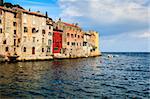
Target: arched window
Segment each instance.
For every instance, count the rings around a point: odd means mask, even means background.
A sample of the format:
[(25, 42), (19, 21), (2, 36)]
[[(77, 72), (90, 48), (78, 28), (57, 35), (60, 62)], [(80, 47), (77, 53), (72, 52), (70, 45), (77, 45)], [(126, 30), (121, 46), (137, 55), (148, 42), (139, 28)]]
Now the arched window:
[(44, 48), (42, 48), (42, 52), (44, 52)]
[(32, 33), (36, 33), (36, 29), (34, 28), (32, 28)]
[(26, 52), (26, 47), (24, 47), (23, 50), (23, 52)]
[(32, 47), (32, 54), (35, 54), (35, 47)]

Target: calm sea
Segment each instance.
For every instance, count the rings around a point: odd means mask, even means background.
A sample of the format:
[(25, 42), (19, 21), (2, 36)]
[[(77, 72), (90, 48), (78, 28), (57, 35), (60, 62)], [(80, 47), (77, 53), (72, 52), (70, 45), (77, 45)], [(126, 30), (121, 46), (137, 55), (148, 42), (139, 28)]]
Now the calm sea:
[[(57, 60), (49, 61), (28, 62), (8, 63), (0, 63), (0, 98), (3, 99), (150, 99), (150, 53), (103, 53), (103, 56), (99, 57), (89, 58)], [(114, 56), (113, 58), (108, 58), (107, 56), (108, 54)]]

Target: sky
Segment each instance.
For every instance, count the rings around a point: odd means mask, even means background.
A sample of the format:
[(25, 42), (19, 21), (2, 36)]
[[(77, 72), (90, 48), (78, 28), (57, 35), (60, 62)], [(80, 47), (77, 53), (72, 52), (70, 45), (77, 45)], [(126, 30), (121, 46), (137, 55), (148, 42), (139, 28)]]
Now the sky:
[(100, 50), (103, 52), (150, 52), (150, 0), (3, 0), (6, 2), (10, 2), (14, 4), (18, 4), (20, 5), (26, 9), (31, 9), (31, 11), (40, 11), (44, 14), (47, 10), (48, 12), (49, 17), (53, 18), (53, 20), (58, 20), (60, 17), (63, 21), (71, 23), (78, 23), (85, 31), (92, 30), (99, 32), (100, 40), (99, 39)]

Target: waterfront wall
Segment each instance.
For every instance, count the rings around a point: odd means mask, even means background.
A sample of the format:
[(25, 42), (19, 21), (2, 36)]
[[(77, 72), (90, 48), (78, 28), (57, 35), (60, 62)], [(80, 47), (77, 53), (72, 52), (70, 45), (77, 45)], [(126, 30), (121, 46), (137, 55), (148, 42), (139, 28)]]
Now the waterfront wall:
[[(5, 60), (9, 60), (11, 58), (15, 58), (18, 60), (40, 60), (58, 58), (71, 58), (86, 57), (102, 55), (101, 54), (99, 50), (99, 33), (95, 31), (85, 31), (80, 27), (76, 24), (72, 24), (64, 22), (60, 19), (56, 22), (54, 21), (46, 15), (41, 14), (38, 10), (38, 12), (33, 12), (29, 11), (16, 7), (11, 7), (11, 8), (3, 6), (0, 6), (0, 55), (4, 56)], [(61, 34), (57, 36), (61, 36), (61, 42), (62, 47), (57, 49), (60, 51), (56, 51), (57, 43), (60, 43), (59, 37), (55, 37), (54, 30), (56, 31), (61, 30)], [(55, 42), (52, 41), (55, 40)]]

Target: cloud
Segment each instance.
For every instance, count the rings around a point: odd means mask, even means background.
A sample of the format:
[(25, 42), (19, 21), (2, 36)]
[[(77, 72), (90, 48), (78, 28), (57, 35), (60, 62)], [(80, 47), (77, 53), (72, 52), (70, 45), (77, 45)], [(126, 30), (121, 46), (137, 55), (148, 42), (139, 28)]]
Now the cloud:
[(112, 0), (60, 0), (59, 3), (59, 4), (63, 11), (62, 10), (61, 16), (65, 18), (69, 17), (70, 18), (81, 17), (88, 18), (88, 19), (98, 23), (110, 23), (125, 20), (134, 20), (139, 21), (146, 22), (148, 18), (148, 7), (144, 5), (148, 2), (149, 4), (148, 0)]
[(147, 30), (143, 30), (145, 31), (140, 31), (132, 32), (122, 33), (117, 35), (105, 36), (101, 36), (100, 39), (100, 47), (101, 51), (111, 52), (112, 51), (117, 52), (115, 51), (124, 52), (128, 52), (126, 51), (135, 52), (150, 52), (150, 41), (149, 32), (148, 34)]
[(150, 31), (148, 32), (140, 33), (134, 34), (134, 37), (142, 38), (149, 39), (150, 41)]

